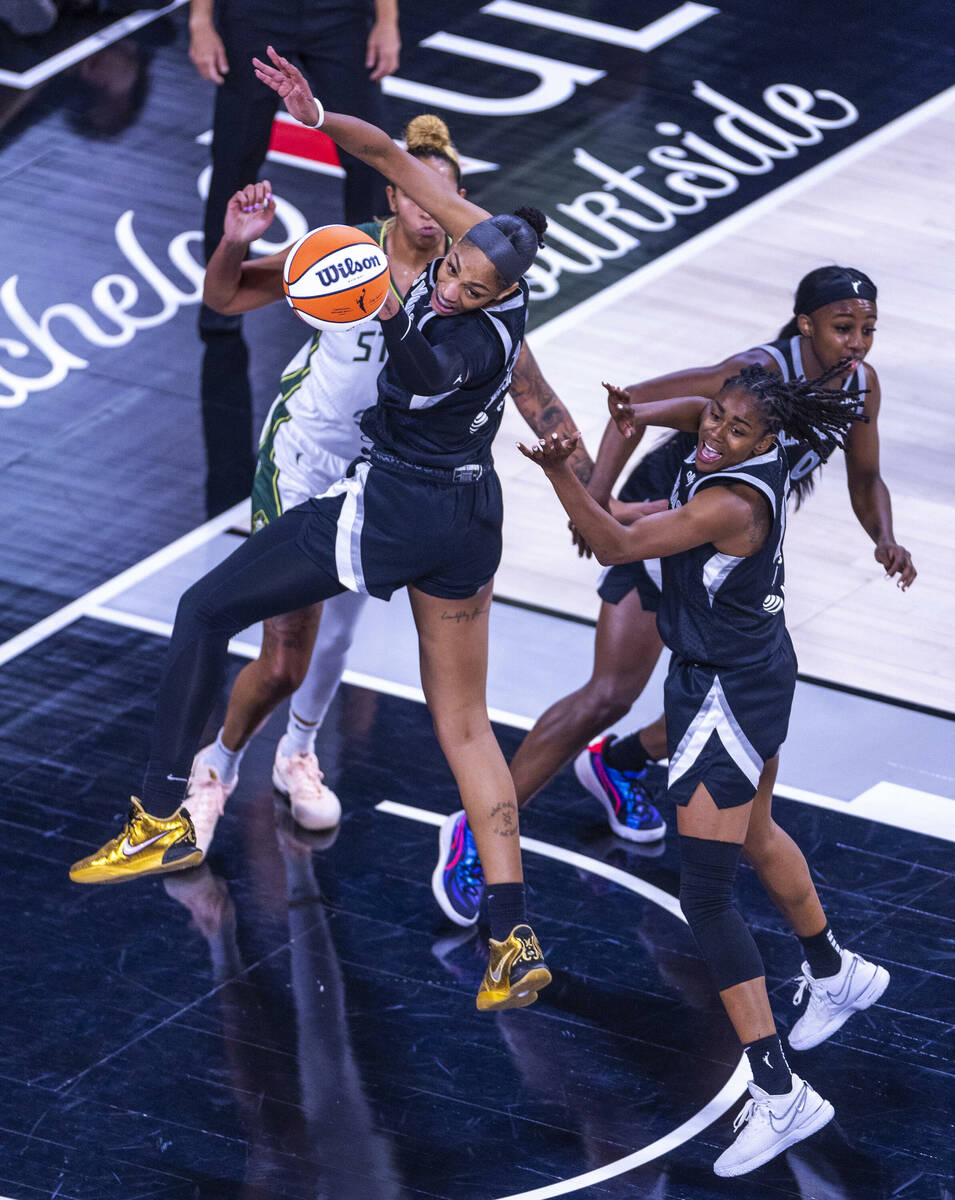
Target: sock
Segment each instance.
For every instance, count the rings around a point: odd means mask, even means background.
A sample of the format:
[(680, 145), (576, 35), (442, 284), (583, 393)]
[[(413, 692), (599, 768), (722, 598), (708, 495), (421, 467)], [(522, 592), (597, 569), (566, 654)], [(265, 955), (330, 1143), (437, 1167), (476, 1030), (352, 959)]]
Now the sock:
[(636, 773), (643, 771), (650, 760), (638, 732), (622, 738), (613, 737), (607, 743), (602, 755), (605, 764), (616, 770), (625, 771)]
[(188, 780), (188, 772), (181, 776), (175, 771), (168, 771), (168, 764), (161, 764), (150, 760), (145, 770), (142, 791), (142, 803), (147, 812), (156, 817), (165, 817), (173, 815), (184, 799)]
[(490, 936), (497, 941), (505, 941), (514, 927), (526, 922), (525, 894), (523, 882), (488, 884), (486, 888), (487, 913), (490, 926)]
[(809, 969), (815, 979), (831, 977), (839, 973), (842, 967), (841, 949), (827, 922), (823, 930), (815, 935), (800, 939)]
[(225, 746), (222, 739), (223, 731), (221, 728), (205, 759), (207, 765), (216, 772), (222, 782), (228, 785), (232, 785), (236, 779), (241, 761), (247, 747), (232, 751)]
[(288, 722), (281, 749), (283, 754), (289, 755), (313, 753), (318, 723), (305, 721), (290, 708)]
[(788, 1093), (792, 1088), (792, 1074), (784, 1054), (778, 1034), (774, 1033), (744, 1046), (756, 1085), (771, 1095), (780, 1095)]

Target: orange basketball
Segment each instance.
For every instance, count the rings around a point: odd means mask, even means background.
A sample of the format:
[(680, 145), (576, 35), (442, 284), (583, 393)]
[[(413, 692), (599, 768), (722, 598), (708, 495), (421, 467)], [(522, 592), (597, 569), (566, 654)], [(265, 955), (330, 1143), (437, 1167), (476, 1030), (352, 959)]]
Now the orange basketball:
[(285, 261), (283, 275), (284, 290), (289, 304), (300, 318), (309, 325), (322, 330), (349, 329), (375, 317), (385, 302), (390, 284), (390, 275), (386, 253), (373, 238), (353, 227), (345, 225), (329, 225), (307, 232), (291, 249)]

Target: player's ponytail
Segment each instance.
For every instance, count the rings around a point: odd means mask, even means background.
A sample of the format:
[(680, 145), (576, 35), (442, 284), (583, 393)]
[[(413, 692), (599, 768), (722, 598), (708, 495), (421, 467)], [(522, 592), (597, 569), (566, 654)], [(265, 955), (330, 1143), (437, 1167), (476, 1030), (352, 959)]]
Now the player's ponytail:
[(403, 135), (408, 153), (417, 158), (437, 158), (448, 162), (453, 168), (456, 186), (460, 188), (462, 176), (459, 154), (452, 140), (448, 127), (441, 118), (433, 114), (422, 114), (412, 119), (408, 124)]
[(497, 272), (502, 288), (510, 288), (520, 279), (533, 263), (539, 248), (544, 247), (543, 234), (547, 225), (547, 217), (539, 210), (532, 207), (523, 207), (513, 214), (490, 217), (473, 226), (462, 238), (485, 253)]

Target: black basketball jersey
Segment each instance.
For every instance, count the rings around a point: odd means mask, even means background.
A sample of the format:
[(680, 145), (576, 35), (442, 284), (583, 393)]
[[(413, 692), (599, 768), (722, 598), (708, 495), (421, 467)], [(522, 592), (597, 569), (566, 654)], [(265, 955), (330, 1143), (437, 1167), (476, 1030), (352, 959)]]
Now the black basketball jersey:
[(675, 432), (656, 445), (635, 467), (620, 490), (619, 496), (620, 502), (630, 502), (669, 498), (674, 482), (679, 474), (683, 460), (691, 450), (695, 450), (698, 440), (698, 433)]
[(491, 463), (491, 444), (499, 427), (506, 393), (523, 340), (529, 292), (522, 278), (518, 291), (498, 304), (449, 317), (439, 317), (429, 304), (442, 258), (434, 260), (416, 280), (405, 301), (405, 309), (413, 325), (432, 346), (456, 338), (460, 344), (483, 345), (490, 341), (500, 366), (493, 375), (437, 395), (412, 395), (389, 358), (378, 378), (378, 404), (365, 412), (360, 426), (376, 448), (416, 464), (442, 468)]
[(700, 474), (695, 467), (695, 450), (686, 456), (669, 500), (671, 509), (687, 504), (700, 489), (744, 482), (764, 496), (771, 513), (771, 527), (759, 551), (745, 558), (720, 553), (711, 542), (661, 559), (663, 584), (657, 621), (663, 642), (684, 659), (715, 667), (743, 666), (761, 661), (773, 655), (786, 635), (783, 607), (784, 575), (782, 549), (786, 520), (786, 497), (790, 486), (785, 456), (777, 443), (766, 453), (725, 469)]
[[(826, 446), (821, 455), (804, 440), (781, 432), (776, 436), (784, 448), (789, 465), (790, 481), (793, 485), (804, 479), (826, 461), (837, 447), (837, 443), (829, 437), (825, 438)], [(801, 338), (798, 334), (790, 338), (781, 338), (773, 342), (757, 347), (771, 356), (779, 366), (784, 380), (806, 378), (800, 349)], [(847, 379), (843, 387), (866, 388), (865, 365), (860, 364)], [(861, 412), (864, 401), (860, 398), (858, 404)]]

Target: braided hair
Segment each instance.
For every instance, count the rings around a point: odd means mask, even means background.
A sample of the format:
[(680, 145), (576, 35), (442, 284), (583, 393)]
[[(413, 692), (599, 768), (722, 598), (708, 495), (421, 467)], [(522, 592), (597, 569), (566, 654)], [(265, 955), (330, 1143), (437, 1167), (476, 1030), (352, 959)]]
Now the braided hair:
[[(868, 390), (857, 387), (833, 388), (825, 386), (842, 369), (839, 364), (814, 380), (796, 379), (787, 380), (756, 363), (724, 381), (721, 391), (740, 390), (749, 395), (769, 434), (783, 432), (800, 441), (805, 441), (824, 463), (836, 447), (846, 449), (849, 432), (855, 422), (869, 422), (869, 417), (862, 412), (861, 396)], [(814, 471), (792, 484), (797, 509), (814, 488)]]

